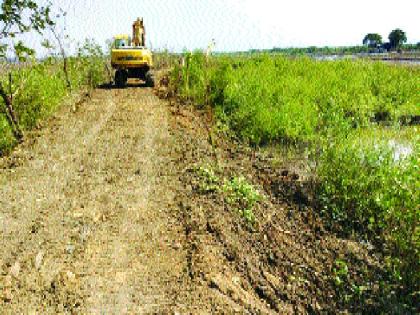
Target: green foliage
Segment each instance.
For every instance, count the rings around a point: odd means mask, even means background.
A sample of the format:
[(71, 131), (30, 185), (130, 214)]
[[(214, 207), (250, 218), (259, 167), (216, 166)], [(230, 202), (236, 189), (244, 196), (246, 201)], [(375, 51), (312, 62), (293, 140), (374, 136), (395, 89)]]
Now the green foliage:
[[(19, 121), (20, 128), (23, 130), (29, 130), (35, 127), (44, 119), (53, 113), (63, 100), (68, 94), (61, 59), (49, 58), (42, 62), (25, 66), (20, 66), (12, 67), (11, 73), (13, 78), (12, 91), (15, 95), (13, 99), (13, 106)], [(88, 88), (92, 88), (104, 81), (104, 63), (105, 61), (97, 47), (91, 49), (91, 45), (82, 48), (79, 57), (75, 57), (69, 58), (68, 63), (71, 84), (77, 90)], [(16, 140), (12, 136), (10, 128), (3, 113), (1, 111), (4, 107), (3, 100), (0, 100), (0, 155), (8, 151), (16, 144)], [(4, 74), (0, 79), (4, 87), (9, 87), (8, 77)]]
[(394, 270), (396, 281), (401, 281), (408, 288), (414, 288), (416, 284), (420, 282), (420, 231), (418, 223), (420, 219), (420, 189), (420, 151), (418, 131), (416, 127), (413, 131), (389, 131), (373, 130), (353, 133), (344, 138), (337, 139), (325, 147), (320, 159), (320, 164), (318, 170), (321, 182), (319, 193), (321, 203), (326, 214), (335, 222), (341, 225), (345, 231), (360, 230), (369, 238), (373, 240), (381, 239), (386, 241), (385, 246), (390, 255), (398, 259), (393, 259), (390, 270)]
[[(420, 85), (420, 68), (390, 65), (385, 63), (347, 60), (333, 61), (317, 61), (307, 58), (287, 58), (279, 55), (225, 56), (206, 58), (201, 52), (185, 55), (185, 66), (176, 66), (171, 75), (171, 86), (178, 95), (199, 105), (213, 107), (220, 123), (228, 125), (239, 137), (256, 145), (279, 141), (307, 145), (312, 151), (320, 186), (317, 196), (327, 218), (349, 234), (356, 232), (364, 238), (381, 245), (383, 251), (389, 258), (385, 267), (393, 278), (384, 281), (383, 291), (400, 292), (403, 302), (412, 303), (409, 299), (417, 293), (420, 280), (420, 244), (419, 237), (420, 201), (419, 142), (418, 127), (399, 127), (400, 117), (420, 115), (420, 95), (417, 90)], [(243, 179), (235, 178), (222, 184), (224, 197), (229, 206), (240, 210), (247, 221), (252, 222), (254, 217), (252, 209), (258, 199), (258, 193)], [(361, 296), (364, 290), (364, 284), (349, 283), (342, 287), (343, 295)], [(386, 120), (391, 126), (385, 128), (378, 126), (377, 121)], [(337, 281), (345, 278), (337, 265)]]
[[(260, 49), (262, 50), (254, 49), (247, 52), (236, 53), (238, 54), (250, 56), (256, 55), (264, 53), (276, 54), (280, 54), (286, 56), (297, 56), (310, 55), (327, 56), (336, 55), (340, 56), (360, 54), (368, 53), (370, 50), (369, 46), (362, 45), (360, 46), (351, 46), (329, 47), (330, 46), (322, 47), (311, 46), (309, 47), (294, 47), (284, 48)], [(419, 47), (414, 44), (403, 44), (398, 48), (403, 51), (407, 51), (418, 50)]]
[(400, 29), (396, 29), (392, 31), (391, 32), (388, 37), (390, 44), (392, 48), (397, 48), (402, 47), (400, 46), (406, 42), (407, 42), (407, 38), (405, 32)]
[(335, 285), (340, 286), (346, 281), (349, 273), (348, 267), (346, 262), (342, 260), (336, 260), (335, 263), (335, 265), (333, 269), (334, 279)]
[(27, 130), (34, 128), (40, 120), (50, 115), (56, 108), (59, 103), (66, 94), (66, 86), (61, 74), (56, 76), (52, 75), (53, 67), (46, 64), (39, 64), (30, 68), (25, 68), (13, 74), (13, 80), (17, 88), (21, 82), (24, 82), (24, 86), (19, 91), (14, 100), (14, 108), (18, 115), (20, 127)]
[(262, 195), (258, 191), (258, 190), (243, 177), (233, 177), (231, 180), (221, 179), (210, 166), (198, 166), (193, 169), (196, 175), (198, 181), (197, 184), (198, 190), (202, 193), (221, 193), (225, 201), (233, 210), (238, 211), (248, 224), (253, 225), (256, 220), (253, 211), (256, 204), (263, 199)]
[(198, 186), (200, 191), (205, 193), (212, 192), (218, 192), (220, 189), (220, 180), (218, 176), (217, 176), (212, 168), (203, 166), (200, 166), (194, 169), (194, 170), (198, 178)]
[(369, 47), (376, 47), (376, 46), (381, 44), (382, 42), (382, 36), (376, 33), (370, 33), (366, 35), (363, 40), (363, 45), (365, 45)]
[(30, 0), (5, 0), (1, 2), (0, 13), (0, 58), (5, 58), (8, 47), (8, 44), (3, 41), (12, 42), (15, 53), (20, 59), (34, 54), (33, 50), (27, 47), (20, 41), (16, 43), (13, 43), (13, 39), (18, 35), (29, 32), (33, 30), (40, 33), (49, 26), (55, 25), (53, 21), (50, 17), (50, 8), (51, 4), (49, 1), (45, 6), (40, 6), (36, 1)]
[(166, 49), (159, 51), (153, 51), (153, 59), (154, 67), (157, 69), (166, 69), (171, 67), (175, 65), (179, 60), (179, 56), (176, 54), (171, 53)]
[(84, 43), (78, 47), (77, 54), (76, 58), (72, 58), (71, 73), (75, 81), (76, 79), (76, 84), (71, 86), (79, 86), (86, 85), (93, 88), (100, 84), (104, 82), (105, 78), (104, 66), (105, 62), (105, 56), (100, 45), (96, 43), (93, 39), (86, 39)]
[(291, 59), (279, 56), (264, 55), (252, 58), (238, 57), (224, 57), (207, 59), (201, 52), (185, 55), (185, 67), (177, 66), (172, 74), (172, 83), (182, 97), (191, 99), (200, 106), (209, 105), (217, 108), (217, 112), (228, 117), (232, 129), (244, 139), (256, 144), (261, 144), (275, 141), (298, 142), (307, 142), (326, 134), (347, 133), (351, 128), (368, 126), (375, 117), (384, 117), (395, 120), (401, 115), (419, 115), (420, 96), (416, 89), (420, 84), (420, 68), (396, 67), (377, 62), (349, 61), (321, 62), (306, 58)]
[(222, 189), (225, 195), (225, 200), (229, 205), (235, 209), (237, 209), (246, 221), (247, 223), (251, 224), (255, 224), (255, 216), (253, 212), (253, 209), (257, 202), (262, 200), (262, 196), (255, 188), (252, 184), (248, 183), (244, 177), (240, 176), (241, 177), (234, 177), (230, 180), (223, 183)]

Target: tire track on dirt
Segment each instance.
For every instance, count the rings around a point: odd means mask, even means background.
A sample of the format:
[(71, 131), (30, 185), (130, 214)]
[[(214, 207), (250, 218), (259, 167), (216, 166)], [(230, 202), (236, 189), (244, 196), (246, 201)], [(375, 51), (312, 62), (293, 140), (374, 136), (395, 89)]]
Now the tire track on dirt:
[[(108, 313), (113, 314), (129, 312), (134, 313), (146, 313), (161, 312), (171, 307), (173, 303), (172, 293), (168, 288), (183, 272), (183, 258), (171, 246), (174, 239), (171, 235), (173, 229), (169, 221), (171, 216), (167, 212), (173, 198), (167, 186), (171, 182), (163, 182), (160, 173), (167, 159), (163, 146), (168, 144), (169, 139), (167, 117), (167, 109), (152, 95), (130, 89), (131, 96), (127, 92), (124, 102), (119, 104), (125, 126), (120, 130), (128, 139), (130, 152), (125, 152), (123, 147), (119, 154), (128, 154), (126, 166), (129, 170), (126, 175), (128, 180), (117, 183), (116, 189), (121, 192), (120, 196), (123, 206), (117, 215), (118, 219), (109, 221), (100, 228), (89, 243), (87, 250), (90, 256), (84, 261), (89, 262), (86, 282), (86, 291), (92, 293), (87, 301), (87, 312), (93, 314)], [(118, 139), (110, 139), (108, 146), (117, 145)]]
[(0, 204), (3, 208), (0, 218), (4, 244), (1, 259), (0, 309), (12, 313), (46, 312), (51, 313), (133, 313), (167, 312), (176, 306), (185, 267), (185, 255), (178, 242), (182, 231), (172, 214), (177, 183), (175, 171), (170, 169), (171, 139), (168, 128), (168, 111), (164, 104), (151, 94), (149, 89), (128, 89), (122, 90), (98, 90), (77, 114), (64, 113), (44, 131), (33, 147), (23, 147), (15, 153), (20, 164), (16, 169), (3, 168), (0, 172)]
[[(96, 137), (116, 109), (115, 103), (109, 98), (106, 102), (92, 102), (80, 112), (74, 115), (63, 110), (57, 121), (66, 121), (64, 125), (53, 125), (46, 129), (33, 148), (24, 146), (15, 153), (15, 157), (20, 155), (23, 164), (14, 169), (5, 169), (0, 172), (1, 184), (0, 197), (3, 244), (1, 251), (1, 268), (3, 299), (5, 310), (10, 307), (13, 311), (26, 312), (39, 310), (39, 305), (51, 303), (44, 295), (51, 295), (51, 299), (59, 299), (54, 297), (57, 278), (60, 278), (67, 260), (71, 259), (68, 253), (74, 251), (69, 244), (71, 239), (78, 232), (74, 222), (68, 217), (72, 210), (72, 200), (66, 199), (70, 183), (78, 180), (81, 163), (88, 150), (93, 146)], [(66, 295), (64, 305), (74, 298)], [(18, 268), (18, 272), (12, 272), (13, 268)]]

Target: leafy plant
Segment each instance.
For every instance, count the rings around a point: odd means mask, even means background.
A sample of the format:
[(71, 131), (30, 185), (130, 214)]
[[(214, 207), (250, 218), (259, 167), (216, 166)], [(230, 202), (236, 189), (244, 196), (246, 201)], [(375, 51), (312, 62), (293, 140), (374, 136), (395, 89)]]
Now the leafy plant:
[(339, 259), (335, 261), (335, 265), (333, 269), (334, 279), (335, 284), (336, 286), (340, 286), (344, 283), (343, 282), (347, 281), (349, 271), (348, 268), (347, 263), (343, 260), (342, 260)]
[(44, 29), (55, 24), (50, 16), (51, 8), (51, 3), (47, 1), (45, 6), (39, 5), (36, 1), (30, 0), (3, 0), (0, 6), (0, 58), (5, 58), (9, 49), (13, 47), (15, 55), (21, 60), (34, 55), (35, 51), (24, 44), (21, 40), (15, 41), (14, 39), (19, 35), (27, 33), (31, 31), (35, 31), (41, 34)]
[(197, 175), (198, 179), (198, 186), (200, 191), (208, 193), (209, 192), (216, 192), (220, 190), (220, 180), (218, 176), (217, 176), (212, 168), (207, 167), (203, 166), (200, 166), (194, 169)]
[[(255, 145), (263, 145), (277, 142), (309, 147), (319, 184), (317, 196), (326, 220), (339, 228), (345, 233), (358, 235), (380, 245), (384, 253), (390, 257), (386, 267), (391, 278), (384, 282), (390, 287), (398, 287), (402, 297), (411, 303), (420, 283), (419, 228), (420, 213), (418, 205), (420, 199), (419, 142), (418, 127), (402, 128), (399, 123), (407, 117), (416, 117), (420, 115), (420, 95), (417, 90), (420, 85), (420, 68), (395, 66), (379, 62), (355, 60), (320, 61), (304, 57), (289, 57), (308, 53), (307, 49), (278, 50), (271, 55), (254, 52), (247, 54), (235, 54), (206, 58), (201, 52), (187, 53), (184, 57), (184, 63), (175, 67), (171, 74), (171, 87), (179, 97), (189, 100), (200, 106), (212, 106), (220, 123), (228, 126), (241, 139)], [(254, 220), (252, 209), (257, 199), (244, 179), (235, 178), (222, 184), (225, 199), (229, 206), (237, 208), (250, 223)], [(310, 53), (341, 53), (361, 51), (369, 47), (328, 48), (321, 49), (312, 46)], [(346, 286), (347, 291), (363, 293), (363, 289)], [(385, 121), (389, 125), (385, 128), (379, 124)]]
[(420, 96), (416, 87), (420, 85), (420, 68), (394, 67), (381, 63), (345, 60), (330, 62), (322, 62), (306, 58), (291, 59), (280, 56), (260, 55), (256, 57), (234, 57), (226, 56), (207, 58), (200, 52), (184, 54), (184, 65), (177, 65), (171, 75), (173, 88), (180, 96), (194, 101), (197, 106), (209, 105), (215, 107), (218, 113), (228, 117), (230, 127), (243, 139), (256, 144), (263, 144), (273, 142), (310, 142), (322, 136), (330, 134), (347, 134), (351, 129), (369, 127), (373, 121), (384, 119), (398, 121), (399, 117), (419, 114)]
[(255, 216), (253, 212), (253, 209), (257, 202), (262, 200), (262, 196), (255, 188), (252, 184), (248, 183), (244, 177), (240, 176), (241, 177), (234, 177), (229, 181), (227, 181), (223, 184), (222, 189), (225, 195), (225, 201), (231, 206), (238, 210), (241, 215), (243, 216), (247, 223), (251, 224), (255, 224)]
[(324, 148), (324, 152), (321, 156), (318, 171), (320, 178), (320, 188), (318, 194), (325, 213), (346, 232), (357, 231), (361, 232), (374, 241), (379, 239), (387, 241), (383, 245), (393, 258), (389, 260), (388, 268), (394, 276), (394, 280), (402, 284), (407, 288), (415, 288), (420, 279), (420, 232), (418, 223), (420, 219), (419, 203), (420, 197), (418, 188), (420, 183), (419, 160), (419, 138), (416, 130), (411, 131), (390, 131), (386, 132), (375, 129), (369, 132), (365, 131), (351, 134), (345, 138), (337, 139)]

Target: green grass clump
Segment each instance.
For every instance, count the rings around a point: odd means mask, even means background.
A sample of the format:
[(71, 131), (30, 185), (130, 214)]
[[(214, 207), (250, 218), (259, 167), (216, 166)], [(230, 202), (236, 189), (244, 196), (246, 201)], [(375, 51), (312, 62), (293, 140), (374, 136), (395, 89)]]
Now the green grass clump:
[(258, 191), (257, 189), (242, 176), (234, 176), (229, 180), (219, 177), (214, 170), (214, 169), (209, 166), (199, 166), (193, 168), (196, 178), (196, 186), (201, 193), (218, 193), (222, 195), (225, 202), (231, 209), (238, 212), (245, 220), (248, 224), (253, 225), (256, 221), (256, 220), (253, 210), (257, 203), (263, 199), (262, 195)]
[(218, 192), (220, 189), (220, 179), (212, 168), (207, 166), (201, 166), (194, 168), (195, 173), (197, 177), (198, 181), (197, 185), (200, 191), (204, 193), (213, 192)]

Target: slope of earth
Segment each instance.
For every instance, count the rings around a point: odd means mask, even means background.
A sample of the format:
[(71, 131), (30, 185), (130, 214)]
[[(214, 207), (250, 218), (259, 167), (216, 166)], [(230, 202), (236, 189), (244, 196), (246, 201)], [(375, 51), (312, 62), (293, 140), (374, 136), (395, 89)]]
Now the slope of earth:
[[(326, 228), (316, 209), (313, 183), (300, 162), (279, 158), (279, 151), (252, 149), (235, 141), (223, 125), (216, 124), (210, 110), (198, 111), (190, 104), (169, 97), (176, 128), (180, 133), (178, 137), (185, 145), (182, 155), (186, 167), (180, 178), (185, 190), (179, 214), (185, 225), (187, 245), (189, 273), (192, 285), (202, 298), (196, 307), (210, 313), (293, 314), (379, 313), (387, 299), (380, 290), (380, 283), (384, 276), (383, 267), (384, 263), (378, 250), (370, 244), (340, 236)], [(254, 187), (263, 198), (254, 208), (255, 224), (250, 225), (238, 209), (230, 204), (225, 187), (234, 178), (240, 178)], [(161, 97), (168, 98), (168, 91), (163, 86), (157, 91)], [(398, 304), (395, 309), (387, 311), (398, 313)]]

